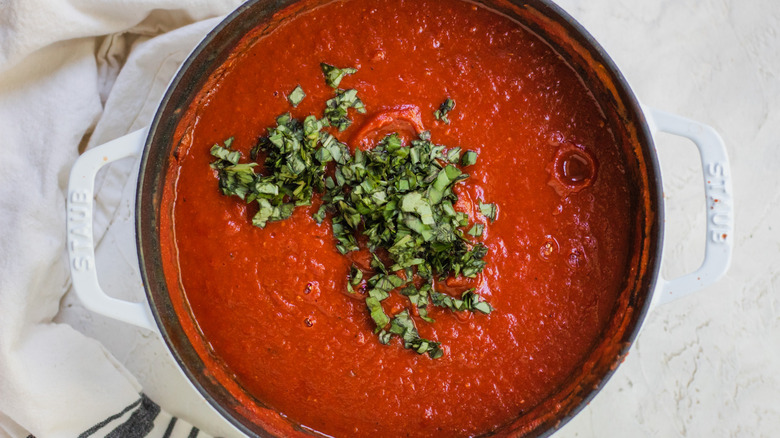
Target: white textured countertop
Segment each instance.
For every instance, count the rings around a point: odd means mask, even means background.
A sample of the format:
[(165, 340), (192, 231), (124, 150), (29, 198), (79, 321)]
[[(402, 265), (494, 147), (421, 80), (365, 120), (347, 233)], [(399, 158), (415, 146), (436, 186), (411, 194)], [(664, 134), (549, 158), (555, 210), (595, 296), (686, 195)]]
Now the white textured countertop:
[[(780, 215), (780, 79), (780, 1), (694, 0), (671, 1), (563, 0), (559, 4), (585, 26), (613, 58), (644, 103), (715, 126), (725, 140), (731, 160), (736, 210), (735, 251), (732, 267), (725, 278), (699, 292), (653, 310), (626, 360), (603, 390), (576, 418), (562, 428), (556, 437), (724, 437), (780, 436), (780, 224), (773, 223)], [(157, 337), (82, 310), (74, 297), (67, 295), (59, 319), (98, 339), (137, 376), (150, 396), (176, 413), (216, 434), (232, 435), (231, 429), (211, 411), (181, 377)], [(706, 219), (701, 172), (697, 151), (690, 142), (663, 135), (657, 143), (665, 182), (667, 241), (664, 277), (673, 278), (695, 269), (702, 259)], [(129, 214), (124, 222), (119, 216), (98, 252), (114, 245), (132, 260), (135, 250), (119, 237), (133, 231)], [(120, 266), (101, 271), (101, 282), (110, 290), (114, 270), (128, 269)]]

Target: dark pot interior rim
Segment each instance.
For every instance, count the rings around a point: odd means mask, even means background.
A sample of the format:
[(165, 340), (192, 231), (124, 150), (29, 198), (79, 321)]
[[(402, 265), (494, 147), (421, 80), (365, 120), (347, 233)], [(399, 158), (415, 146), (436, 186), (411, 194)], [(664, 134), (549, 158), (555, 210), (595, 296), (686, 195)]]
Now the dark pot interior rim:
[[(285, 0), (249, 0), (233, 11), (201, 40), (184, 62), (170, 83), (154, 117), (145, 144), (140, 167), (136, 197), (136, 236), (140, 271), (151, 312), (168, 349), (189, 381), (220, 415), (247, 436), (258, 436), (257, 432), (241, 422), (209, 393), (189, 367), (188, 362), (173, 345), (172, 335), (166, 328), (166, 319), (170, 315), (162, 315), (152, 290), (158, 284), (162, 269), (158, 264), (159, 257), (151, 256), (159, 245), (156, 218), (149, 218), (149, 200), (160, 196), (153, 193), (155, 166), (150, 164), (150, 151), (160, 133), (166, 108), (172, 105), (174, 90), (187, 86), (182, 79), (194, 67), (197, 60), (213, 51), (211, 47), (213, 41), (238, 18), (261, 2), (272, 3), (274, 10), (279, 10), (288, 4)], [(548, 0), (513, 1), (512, 4), (529, 4), (549, 17), (553, 17), (576, 35), (578, 40), (604, 67), (617, 88), (617, 92), (625, 106), (636, 129), (649, 179), (648, 188), (651, 192), (652, 209), (655, 215), (654, 226), (651, 235), (642, 237), (650, 240), (652, 256), (647, 269), (646, 298), (640, 307), (634, 309), (633, 326), (623, 338), (624, 344), (615, 360), (616, 365), (622, 361), (636, 338), (650, 306), (660, 268), (660, 258), (663, 238), (664, 208), (660, 171), (652, 136), (642, 109), (630, 86), (608, 54), (584, 28), (560, 7)], [(535, 430), (530, 436), (549, 436), (579, 413), (601, 390), (618, 367), (613, 365), (604, 373), (596, 386), (588, 392), (581, 402), (553, 424), (542, 430)], [(163, 141), (159, 144), (171, 145)], [(151, 206), (152, 211), (159, 207)]]

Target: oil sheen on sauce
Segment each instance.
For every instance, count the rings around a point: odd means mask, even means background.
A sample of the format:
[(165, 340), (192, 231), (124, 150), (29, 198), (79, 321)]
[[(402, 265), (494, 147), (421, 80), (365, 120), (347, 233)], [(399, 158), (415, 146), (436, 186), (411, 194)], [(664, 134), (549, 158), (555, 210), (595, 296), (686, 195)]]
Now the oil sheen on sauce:
[[(537, 36), (491, 11), (460, 0), (347, 0), (332, 2), (295, 17), (256, 42), (226, 72), (196, 111), (196, 121), (188, 134), (192, 142), (169, 171), (176, 184), (171, 208), (174, 218), (178, 267), (165, 267), (170, 284), (178, 284), (179, 276), (193, 315), (212, 353), (253, 396), (298, 424), (337, 437), (476, 436), (501, 427), (550, 397), (577, 368), (597, 341), (615, 305), (625, 271), (632, 222), (621, 153), (594, 98), (575, 72)], [(360, 70), (342, 81), (341, 88), (356, 88), (367, 109), (365, 116), (349, 112), (354, 124), (337, 138), (351, 145), (360, 128), (383, 110), (417, 106), (424, 128), (431, 131), (432, 142), (479, 151), (478, 163), (466, 169), (471, 177), (459, 188), (460, 207), (469, 209), (480, 200), (497, 203), (499, 214), (483, 236), (489, 250), (486, 269), (471, 285), (495, 307), (493, 314), (460, 315), (429, 306), (435, 324), (415, 320), (421, 336), (441, 342), (446, 354), (436, 361), (399, 347), (397, 338), (388, 346), (378, 343), (362, 296), (346, 294), (347, 273), (356, 256), (345, 257), (336, 250), (329, 220), (319, 225), (310, 217), (320, 204), (298, 208), (291, 219), (259, 229), (251, 225), (252, 208), (219, 192), (208, 149), (230, 137), (244, 156), (280, 113), (291, 112), (294, 117), (322, 114), (324, 101), (333, 95), (320, 73), (320, 62)], [(447, 96), (457, 101), (447, 124), (436, 121), (432, 113)], [(299, 83), (307, 95), (297, 108), (290, 107), (286, 95)], [(389, 315), (404, 309), (406, 298), (385, 301)]]

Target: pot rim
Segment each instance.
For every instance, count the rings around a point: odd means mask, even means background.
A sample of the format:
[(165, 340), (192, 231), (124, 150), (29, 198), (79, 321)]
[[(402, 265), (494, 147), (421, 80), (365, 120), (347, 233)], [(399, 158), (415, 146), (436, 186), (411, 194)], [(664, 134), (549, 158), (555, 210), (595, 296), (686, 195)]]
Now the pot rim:
[[(191, 368), (191, 364), (176, 347), (178, 334), (169, 332), (165, 319), (177, 318), (176, 314), (161, 309), (166, 307), (165, 303), (161, 304), (153, 292), (159, 286), (168, 291), (164, 281), (158, 255), (154, 251), (159, 248), (158, 219), (143, 208), (150, 208), (154, 213), (160, 208), (156, 174), (159, 167), (150, 161), (150, 153), (157, 138), (172, 123), (165, 114), (171, 105), (175, 106), (176, 93), (181, 89), (193, 94), (199, 90), (184, 81), (187, 75), (204, 67), (199, 64), (204, 55), (211, 61), (221, 53), (214, 53), (212, 46), (234, 22), (266, 0), (249, 0), (228, 15), (200, 41), (183, 63), (169, 84), (156, 112), (147, 135), (141, 160), (136, 195), (136, 240), (140, 271), (151, 312), (168, 350), (190, 382), (197, 390), (222, 417), (247, 436), (258, 436), (258, 432), (242, 422), (205, 387)], [(604, 372), (596, 385), (585, 393), (578, 403), (560, 418), (542, 422), (543, 426), (535, 428), (527, 436), (549, 436), (577, 415), (601, 390), (625, 358), (641, 328), (655, 293), (660, 269), (661, 253), (664, 234), (664, 203), (660, 169), (652, 136), (644, 112), (630, 85), (609, 55), (584, 27), (560, 7), (550, 0), (496, 0), (495, 3), (507, 3), (524, 8), (530, 6), (553, 19), (577, 37), (577, 43), (585, 48), (605, 69), (636, 130), (636, 142), (640, 145), (648, 181), (643, 190), (648, 190), (654, 219), (644, 219), (653, 223), (650, 235), (642, 235), (641, 242), (648, 241), (650, 253), (646, 272), (642, 280), (646, 292), (642, 301), (634, 310), (635, 316), (630, 317), (632, 327), (621, 337), (623, 344), (611, 361), (613, 365)], [(296, 0), (271, 0), (273, 10), (278, 11), (296, 2)], [(481, 0), (476, 2), (495, 11), (494, 5), (485, 5)], [(559, 55), (562, 47), (553, 47)], [(172, 150), (176, 147), (169, 142), (167, 147)], [(519, 23), (528, 29), (527, 23)]]

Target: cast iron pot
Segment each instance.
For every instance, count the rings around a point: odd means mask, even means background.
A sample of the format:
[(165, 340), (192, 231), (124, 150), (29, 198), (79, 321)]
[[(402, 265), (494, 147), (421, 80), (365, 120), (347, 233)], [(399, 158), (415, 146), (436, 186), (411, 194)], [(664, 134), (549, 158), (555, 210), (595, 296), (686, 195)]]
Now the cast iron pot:
[[(547, 436), (578, 413), (603, 386), (626, 355), (650, 307), (668, 301), (708, 285), (725, 273), (731, 260), (733, 236), (733, 218), (729, 164), (722, 140), (711, 127), (677, 116), (641, 106), (612, 60), (588, 33), (564, 11), (547, 0), (475, 0), (479, 3), (519, 22), (545, 40), (585, 79), (607, 116), (608, 123), (623, 144), (637, 219), (628, 277), (614, 313), (599, 342), (578, 372), (552, 397), (495, 434), (501, 436)], [(170, 294), (163, 275), (159, 228), (160, 205), (170, 158), (179, 141), (176, 128), (200, 89), (246, 34), (261, 25), (268, 33), (292, 13), (288, 8), (296, 0), (251, 0), (234, 11), (202, 40), (174, 77), (150, 126), (84, 153), (75, 164), (70, 177), (67, 204), (68, 253), (74, 289), (87, 308), (98, 313), (160, 333), (175, 361), (196, 389), (227, 420), (248, 436), (293, 436), (307, 433), (304, 428), (289, 422), (271, 410), (258, 406), (248, 407), (239, 385), (222, 385), (205, 372), (204, 363), (184, 331), (171, 302)], [(106, 295), (98, 285), (92, 237), (92, 206), (95, 174), (106, 163), (142, 153), (135, 211), (139, 265), (149, 303), (130, 303)], [(697, 271), (668, 282), (659, 277), (663, 246), (664, 203), (660, 171), (651, 134), (662, 131), (690, 138), (699, 148), (704, 176), (707, 218), (705, 260)]]

